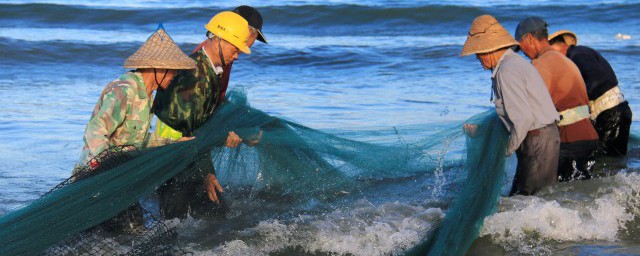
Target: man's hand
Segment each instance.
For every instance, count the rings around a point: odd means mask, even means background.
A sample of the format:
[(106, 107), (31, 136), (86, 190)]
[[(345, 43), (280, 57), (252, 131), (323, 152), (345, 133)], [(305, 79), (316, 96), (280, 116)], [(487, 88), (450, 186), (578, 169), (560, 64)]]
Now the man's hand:
[(245, 141), (245, 144), (251, 147), (255, 146), (256, 145), (260, 142), (261, 138), (262, 138), (263, 132), (264, 131), (260, 130), (257, 136), (252, 137), (252, 138)]
[(463, 130), (465, 134), (469, 135), (470, 137), (474, 137), (476, 136), (476, 132), (478, 125), (472, 124), (464, 124), (463, 126)]
[(219, 203), (219, 199), (216, 192), (223, 193), (223, 190), (214, 174), (211, 173), (206, 176), (204, 181), (205, 187), (206, 190), (209, 198), (212, 202), (216, 204)]
[(89, 169), (93, 171), (94, 170), (96, 170), (99, 166), (100, 165), (98, 161), (94, 159), (91, 159), (88, 164), (89, 164)]
[(238, 146), (242, 141), (242, 140), (235, 132), (231, 131), (228, 134), (228, 136), (225, 143), (225, 146), (229, 148), (234, 148)]
[(195, 137), (195, 136), (191, 137), (182, 137), (176, 140), (176, 142), (188, 141), (196, 138)]

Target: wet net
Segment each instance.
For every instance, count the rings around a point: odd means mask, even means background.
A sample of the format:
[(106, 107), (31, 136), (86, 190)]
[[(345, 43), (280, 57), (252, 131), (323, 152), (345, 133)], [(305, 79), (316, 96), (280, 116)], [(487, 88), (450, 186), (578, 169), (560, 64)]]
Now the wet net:
[[(408, 179), (423, 175), (431, 175), (436, 180), (448, 179), (446, 191), (436, 201), (447, 209), (445, 217), (436, 228), (427, 231), (422, 242), (406, 252), (418, 255), (462, 255), (474, 240), (485, 217), (494, 210), (504, 178), (504, 153), (508, 134), (492, 110), (465, 121), (479, 126), (473, 136), (464, 136), (461, 124), (450, 124), (432, 127), (434, 131), (404, 130), (394, 129), (383, 132), (371, 131), (367, 132), (369, 138), (379, 138), (375, 143), (343, 138), (354, 135), (349, 133), (326, 133), (289, 121), (271, 116), (250, 106), (245, 93), (233, 90), (212, 118), (195, 132), (196, 139), (155, 148), (137, 149), (130, 147), (110, 150), (98, 157), (99, 167), (87, 167), (33, 203), (0, 217), (0, 255), (166, 255), (187, 254), (197, 241), (190, 240), (178, 231), (195, 224), (191, 221), (180, 221), (174, 226), (163, 214), (163, 199), (175, 195), (174, 203), (182, 200), (175, 191), (169, 193), (162, 189), (170, 183), (181, 187), (193, 189), (214, 166), (220, 182), (234, 190), (245, 191), (236, 197), (259, 197), (267, 193), (272, 198), (282, 198), (284, 205), (303, 209), (313, 202), (334, 202), (345, 196), (359, 193), (387, 180)], [(260, 139), (260, 143), (252, 147), (242, 146), (237, 149), (227, 149), (222, 146), (229, 131), (234, 131), (245, 140)], [(419, 140), (409, 141), (405, 138), (425, 133)], [(462, 145), (456, 148), (455, 140), (467, 140)], [(224, 207), (218, 207), (217, 212), (224, 218)]]

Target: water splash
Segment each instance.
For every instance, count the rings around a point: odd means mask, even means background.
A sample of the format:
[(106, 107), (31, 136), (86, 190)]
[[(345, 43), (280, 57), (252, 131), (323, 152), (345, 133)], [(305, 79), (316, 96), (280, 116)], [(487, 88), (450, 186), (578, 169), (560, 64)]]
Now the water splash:
[(493, 241), (509, 251), (516, 251), (523, 254), (548, 255), (555, 251), (553, 246), (563, 242), (600, 241), (616, 242), (627, 240), (630, 225), (636, 225), (637, 220), (640, 216), (640, 173), (621, 173), (611, 177), (599, 179), (561, 184), (556, 188), (540, 195), (527, 197), (519, 196), (501, 199), (499, 212), (486, 218), (482, 229), (481, 236), (489, 236)]

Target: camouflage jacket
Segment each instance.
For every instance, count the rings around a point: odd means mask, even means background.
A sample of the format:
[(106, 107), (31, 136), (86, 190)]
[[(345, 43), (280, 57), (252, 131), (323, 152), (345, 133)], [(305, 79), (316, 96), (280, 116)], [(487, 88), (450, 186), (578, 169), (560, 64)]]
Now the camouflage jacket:
[(213, 65), (202, 49), (190, 55), (196, 62), (197, 66), (195, 70), (181, 70), (174, 78), (172, 82), (166, 90), (160, 90), (156, 93), (153, 110), (155, 115), (163, 122), (181, 133), (185, 136), (193, 136), (193, 131), (206, 122), (213, 113), (219, 101), (219, 95), (223, 92), (220, 83), (220, 76), (214, 72)]
[(141, 148), (147, 146), (158, 146), (166, 143), (157, 138), (152, 138), (148, 133), (152, 117), (151, 110), (152, 100), (147, 96), (146, 87), (140, 74), (136, 72), (129, 72), (112, 82), (103, 90), (85, 130), (84, 139), (84, 145), (82, 157), (82, 162), (85, 163), (109, 147), (115, 146), (132, 145)]

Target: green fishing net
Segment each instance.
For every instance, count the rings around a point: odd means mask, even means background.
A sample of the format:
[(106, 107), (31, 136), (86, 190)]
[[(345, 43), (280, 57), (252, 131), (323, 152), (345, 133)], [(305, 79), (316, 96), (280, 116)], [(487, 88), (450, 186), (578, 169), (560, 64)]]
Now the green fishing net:
[[(138, 149), (128, 147), (110, 150), (98, 157), (99, 169), (84, 169), (37, 200), (0, 218), (0, 255), (35, 255), (40, 254), (85, 255), (172, 255), (189, 253), (179, 242), (183, 238), (176, 230), (182, 227), (168, 225), (152, 208), (157, 189), (171, 179), (201, 178), (200, 169), (192, 167), (199, 161), (213, 161), (219, 181), (230, 189), (246, 191), (239, 196), (252, 197), (265, 193), (278, 198), (286, 198), (288, 206), (302, 206), (314, 201), (332, 202), (346, 195), (353, 195), (387, 180), (408, 179), (423, 175), (433, 176), (434, 180), (449, 179), (450, 187), (436, 199), (446, 208), (446, 216), (435, 229), (429, 230), (420, 244), (408, 250), (408, 254), (463, 255), (475, 238), (484, 219), (495, 207), (504, 178), (504, 153), (508, 134), (492, 110), (465, 121), (479, 126), (474, 136), (464, 136), (461, 124), (446, 124), (379, 131), (344, 131), (332, 133), (323, 132), (283, 119), (274, 117), (249, 106), (245, 92), (233, 90), (212, 118), (196, 131), (194, 140), (154, 148)], [(236, 149), (228, 149), (222, 146), (230, 130), (245, 139), (257, 138), (261, 134), (260, 143), (252, 147), (244, 145)], [(357, 137), (366, 133), (369, 143), (344, 137)], [(126, 223), (115, 234), (110, 223)], [(182, 221), (179, 226), (196, 225), (189, 221)], [(138, 225), (125, 225), (138, 218)]]

